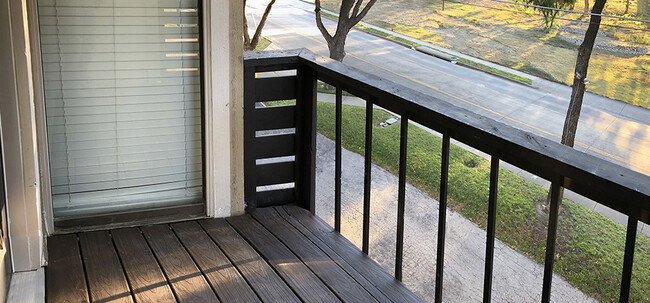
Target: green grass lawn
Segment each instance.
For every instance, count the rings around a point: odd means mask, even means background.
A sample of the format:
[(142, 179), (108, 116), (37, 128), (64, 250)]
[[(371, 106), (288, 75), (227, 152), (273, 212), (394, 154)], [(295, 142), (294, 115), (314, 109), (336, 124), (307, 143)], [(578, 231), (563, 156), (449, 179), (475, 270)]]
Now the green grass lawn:
[[(558, 232), (555, 271), (585, 293), (603, 302), (618, 302), (626, 229), (617, 223), (564, 198), (560, 212)], [(502, 241), (540, 263), (544, 261), (546, 230), (548, 220), (547, 213), (543, 208), (547, 195), (547, 190), (507, 170), (502, 168), (499, 177), (496, 235)], [(490, 165), (488, 161), (452, 144), (450, 155), (449, 184), (449, 204), (452, 209), (482, 227), (486, 229)], [(410, 183), (434, 197), (439, 197), (441, 138), (412, 125), (409, 130), (407, 176)], [(373, 161), (394, 174), (398, 173), (399, 143), (400, 127), (399, 123), (386, 127), (379, 127), (379, 123), (389, 118), (390, 114), (382, 110), (375, 110), (373, 125)], [(630, 302), (650, 302), (650, 238), (640, 234), (637, 240)], [(365, 109), (343, 105), (343, 144), (345, 148), (363, 155), (364, 151)], [(318, 131), (330, 138), (334, 138), (335, 104), (318, 102)]]

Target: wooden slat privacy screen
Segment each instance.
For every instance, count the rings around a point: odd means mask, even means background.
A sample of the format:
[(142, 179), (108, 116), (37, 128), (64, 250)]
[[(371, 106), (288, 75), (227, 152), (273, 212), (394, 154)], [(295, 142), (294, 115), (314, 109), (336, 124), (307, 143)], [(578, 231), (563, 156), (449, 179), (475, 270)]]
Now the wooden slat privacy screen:
[(120, 211), (137, 208), (196, 202), (202, 199), (202, 165), (199, 6), (198, 0), (168, 0), (146, 1), (116, 0), (39, 0), (38, 4), (52, 188), (55, 216), (87, 215), (110, 210)]

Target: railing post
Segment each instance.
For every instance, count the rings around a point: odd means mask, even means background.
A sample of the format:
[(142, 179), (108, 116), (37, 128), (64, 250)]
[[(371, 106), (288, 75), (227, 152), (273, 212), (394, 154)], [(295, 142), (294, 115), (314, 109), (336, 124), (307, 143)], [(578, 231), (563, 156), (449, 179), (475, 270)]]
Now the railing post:
[(559, 177), (552, 181), (551, 186), (551, 193), (549, 211), (549, 218), (546, 251), (544, 266), (543, 286), (542, 293), (542, 302), (550, 302), (551, 291), (554, 261), (558, 219), (562, 195), (561, 188), (564, 182), (564, 177)]
[(244, 198), (247, 206), (247, 210), (252, 210), (257, 207), (256, 192), (256, 179), (255, 166), (256, 166), (254, 150), (255, 138), (256, 135), (255, 130), (254, 114), (256, 98), (255, 93), (255, 84), (256, 72), (254, 67), (247, 67), (244, 71), (244, 156)]
[(397, 219), (396, 251), (395, 272), (395, 278), (400, 281), (402, 280), (403, 252), (404, 242), (404, 228), (405, 198), (406, 185), (407, 165), (408, 128), (409, 122), (407, 113), (406, 112), (401, 115), (400, 144), (400, 149), (398, 185), (398, 196)]
[(639, 210), (633, 207), (628, 214), (628, 220), (627, 227), (625, 248), (620, 293), (619, 302), (623, 303), (629, 301), (630, 289), (631, 285), (633, 261), (634, 257), (635, 245), (638, 223), (639, 217)]
[(362, 249), (363, 253), (367, 254), (369, 253), (370, 221), (371, 187), (372, 177), (372, 139), (373, 117), (373, 102), (370, 100), (366, 100), (365, 131), (364, 166), (364, 187), (363, 210), (363, 221), (362, 244)]
[(341, 185), (342, 163), (342, 96), (342, 92), (341, 88), (337, 87), (336, 90), (336, 117), (335, 126), (336, 130), (335, 151), (335, 230), (340, 233), (341, 230)]
[(448, 187), (449, 165), (450, 143), (450, 132), (447, 128), (443, 134), (443, 142), (441, 156), (441, 173), (440, 188), (438, 232), (436, 266), (435, 291), (435, 302), (438, 303), (442, 302), (442, 297), (444, 274), (445, 237), (446, 231), (446, 217), (447, 199)]
[(498, 196), (499, 159), (499, 158), (497, 153), (491, 154), (491, 161), (488, 210), (487, 225), (486, 246), (485, 269), (484, 277), (483, 302), (487, 303), (491, 301), (492, 280), (493, 274), (494, 249), (495, 241), (497, 204)]
[(306, 66), (299, 66), (297, 70), (296, 119), (296, 142), (295, 146), (296, 150), (295, 181), (295, 194), (296, 200), (300, 206), (308, 210), (313, 214), (315, 211), (315, 182), (316, 128), (316, 72), (312, 69)]

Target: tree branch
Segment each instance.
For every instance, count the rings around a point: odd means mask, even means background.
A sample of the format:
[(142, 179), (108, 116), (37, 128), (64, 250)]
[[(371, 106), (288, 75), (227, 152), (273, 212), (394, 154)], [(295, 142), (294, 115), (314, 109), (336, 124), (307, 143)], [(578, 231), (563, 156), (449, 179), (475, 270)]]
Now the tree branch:
[(366, 15), (371, 8), (375, 3), (378, 0), (370, 0), (366, 5), (362, 11), (356, 16), (352, 19), (353, 23), (352, 21), (353, 26), (362, 20)]
[(246, 13), (246, 0), (243, 0), (243, 6), (244, 8), (243, 13), (244, 11), (243, 18), (243, 28), (244, 50), (252, 50), (251, 47), (251, 40), (248, 31), (248, 25)]
[(277, 0), (271, 0), (267, 6), (258, 26), (251, 41), (251, 45), (254, 49), (257, 45), (262, 32), (262, 30), (269, 15), (272, 7), (276, 1)]
[(352, 18), (356, 18), (357, 14), (358, 15), (360, 7), (363, 2), (363, 0), (357, 0), (354, 7), (351, 17)]
[(333, 38), (327, 30), (324, 25), (322, 21), (321, 12), (321, 7), (320, 0), (316, 0), (315, 2), (315, 6), (316, 22), (318, 28), (329, 45)]

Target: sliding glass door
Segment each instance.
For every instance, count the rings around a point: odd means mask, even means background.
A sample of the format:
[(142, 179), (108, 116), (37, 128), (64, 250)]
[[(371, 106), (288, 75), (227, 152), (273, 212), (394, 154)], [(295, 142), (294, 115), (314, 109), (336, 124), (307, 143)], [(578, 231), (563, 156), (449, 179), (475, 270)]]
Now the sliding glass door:
[(53, 205), (55, 217), (80, 217), (199, 203), (203, 201), (202, 126), (199, 2), (195, 0), (38, 0), (39, 18)]

